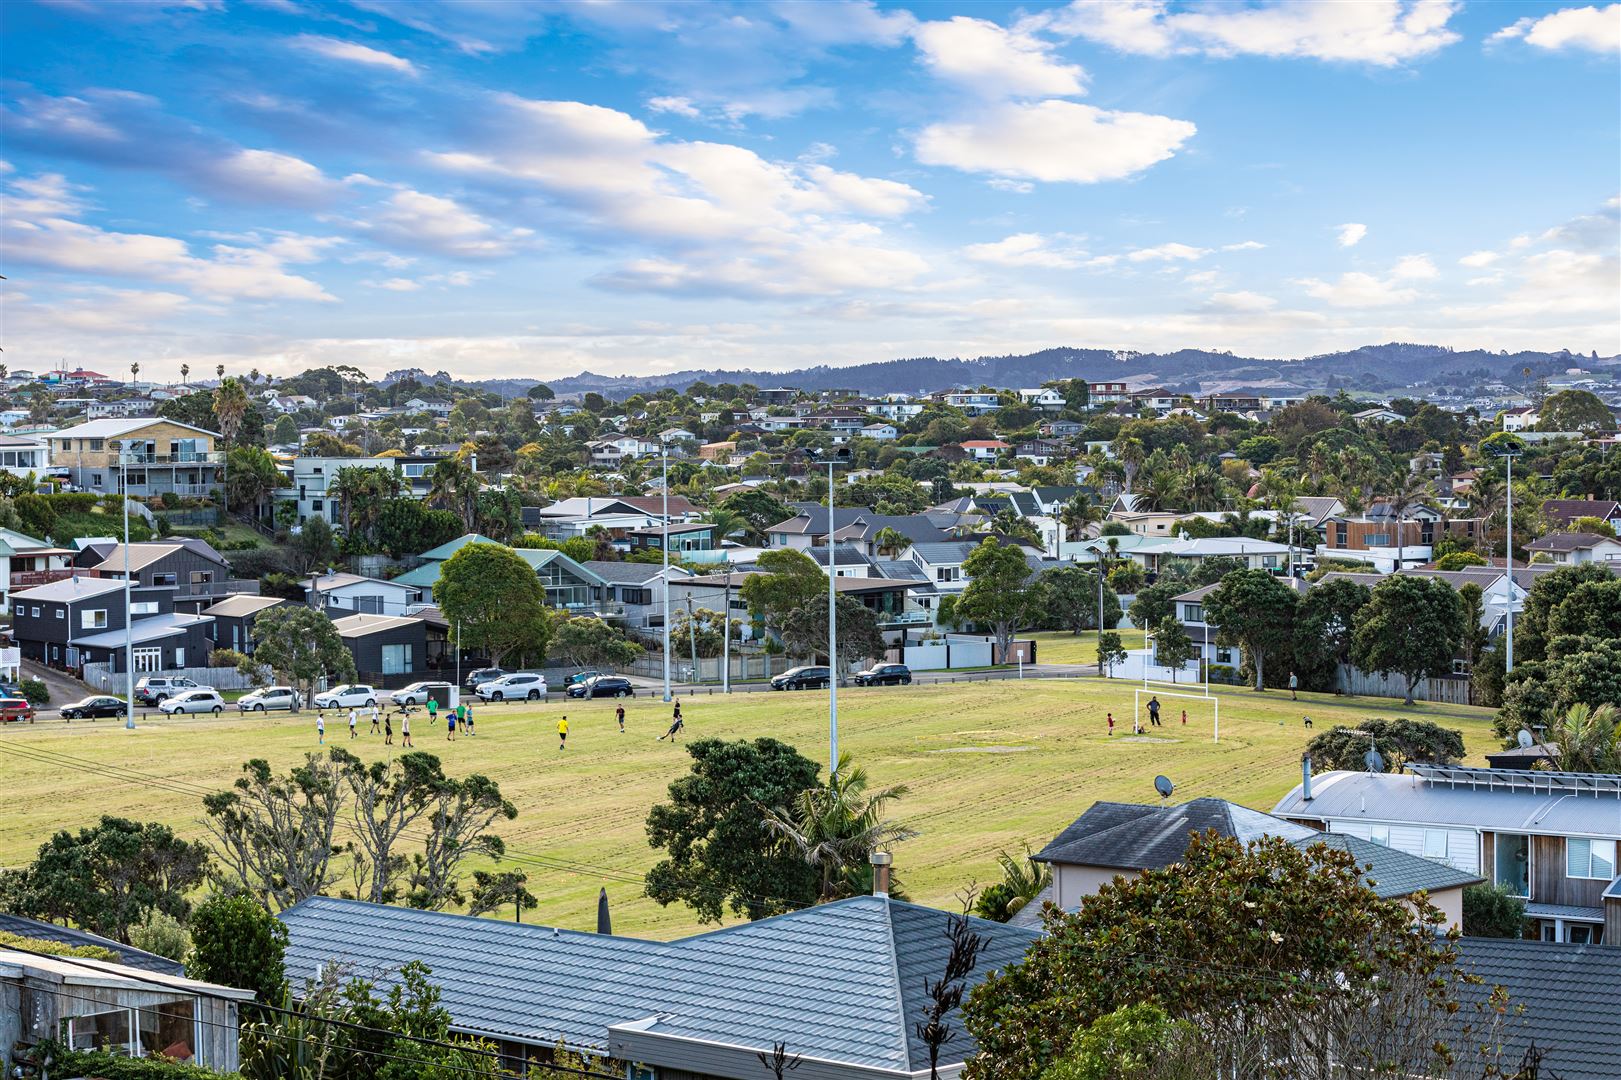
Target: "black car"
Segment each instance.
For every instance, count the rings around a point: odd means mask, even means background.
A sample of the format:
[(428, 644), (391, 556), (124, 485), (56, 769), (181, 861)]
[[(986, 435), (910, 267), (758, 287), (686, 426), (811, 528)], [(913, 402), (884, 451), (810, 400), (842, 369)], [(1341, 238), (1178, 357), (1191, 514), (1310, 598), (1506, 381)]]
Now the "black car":
[(504, 676), (506, 672), (498, 667), (488, 667), (474, 670), (468, 674), (463, 685), (468, 691), (476, 691), (478, 687), (484, 683), (496, 680)]
[(771, 687), (776, 690), (795, 690), (824, 688), (828, 687), (830, 680), (830, 669), (825, 666), (802, 666), (783, 673), (769, 680)]
[(94, 719), (100, 717), (120, 717), (126, 714), (126, 704), (123, 700), (110, 696), (98, 695), (89, 697), (61, 707), (60, 714), (64, 719)]
[(628, 679), (619, 676), (599, 675), (578, 683), (570, 684), (567, 689), (568, 696), (575, 698), (615, 697), (634, 697), (634, 688)]
[(907, 666), (902, 664), (883, 664), (858, 672), (852, 676), (853, 683), (858, 686), (910, 685), (912, 681), (912, 674)]

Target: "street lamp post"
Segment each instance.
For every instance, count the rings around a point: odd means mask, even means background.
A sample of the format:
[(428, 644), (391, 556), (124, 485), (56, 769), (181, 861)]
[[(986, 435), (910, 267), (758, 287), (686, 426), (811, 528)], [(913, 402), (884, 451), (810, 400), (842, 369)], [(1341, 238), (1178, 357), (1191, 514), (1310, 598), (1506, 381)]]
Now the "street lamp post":
[(131, 618), (132, 583), (130, 577), (130, 531), (128, 501), (129, 497), (127, 468), (130, 443), (126, 440), (120, 443), (120, 468), (124, 538), (123, 548), (125, 585), (124, 590), (124, 615), (126, 638), (126, 729), (135, 729), (134, 709), (133, 644), (133, 629)]
[(849, 449), (842, 448), (836, 452), (828, 452), (826, 459), (828, 470), (828, 567), (829, 585), (828, 604), (829, 626), (829, 721), (830, 731), (829, 784), (836, 778), (838, 763), (838, 727), (837, 694), (839, 679), (839, 668), (836, 635), (836, 564), (834, 467), (841, 460), (849, 460)]
[(1513, 446), (1505, 448), (1502, 454), (1506, 467), (1506, 537), (1504, 574), (1508, 587), (1506, 591), (1505, 670), (1511, 672), (1514, 667), (1513, 638), (1513, 595), (1514, 585), (1512, 574), (1512, 462), (1520, 453)]
[(663, 522), (661, 546), (662, 554), (663, 640), (663, 701), (668, 702), (672, 701), (671, 680), (671, 642), (670, 625), (671, 617), (669, 583), (669, 519), (668, 442), (661, 437), (661, 462)]

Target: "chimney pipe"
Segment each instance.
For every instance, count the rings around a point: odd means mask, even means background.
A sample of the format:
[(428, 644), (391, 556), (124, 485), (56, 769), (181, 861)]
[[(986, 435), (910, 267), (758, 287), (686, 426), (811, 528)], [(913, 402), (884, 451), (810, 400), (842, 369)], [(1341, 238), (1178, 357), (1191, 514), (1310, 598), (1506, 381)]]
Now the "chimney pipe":
[(1311, 783), (1312, 779), (1312, 770), (1310, 753), (1302, 755), (1302, 800), (1309, 803), (1313, 799)]
[(873, 851), (870, 856), (870, 860), (873, 870), (873, 895), (888, 898), (890, 883), (891, 866), (893, 859), (892, 854), (880, 851)]

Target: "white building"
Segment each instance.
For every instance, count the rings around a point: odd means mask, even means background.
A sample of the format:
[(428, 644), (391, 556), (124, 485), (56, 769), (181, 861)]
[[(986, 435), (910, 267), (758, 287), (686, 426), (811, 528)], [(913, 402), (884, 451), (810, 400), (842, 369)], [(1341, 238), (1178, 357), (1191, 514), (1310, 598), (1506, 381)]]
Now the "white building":
[(339, 472), (345, 468), (374, 468), (397, 470), (398, 464), (394, 457), (301, 457), (294, 459), (290, 486), (277, 492), (277, 500), (295, 502), (297, 506), (297, 521), (300, 525), (312, 517), (324, 517), (330, 522), (338, 522), (341, 518), (339, 502), (331, 496), (330, 490)]
[(1506, 432), (1521, 432), (1530, 430), (1538, 424), (1540, 418), (1535, 408), (1531, 406), (1521, 406), (1506, 410), (1500, 414), (1502, 430)]
[(42, 438), (24, 436), (0, 435), (0, 469), (20, 477), (25, 477), (31, 474), (42, 478), (50, 466), (50, 451), (48, 441)]

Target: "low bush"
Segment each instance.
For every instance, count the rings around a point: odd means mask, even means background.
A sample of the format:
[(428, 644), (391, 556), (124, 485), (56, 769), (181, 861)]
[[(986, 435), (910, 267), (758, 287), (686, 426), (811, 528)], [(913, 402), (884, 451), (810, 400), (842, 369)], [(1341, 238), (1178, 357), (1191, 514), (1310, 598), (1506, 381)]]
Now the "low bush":
[(19, 684), (22, 694), (31, 704), (38, 705), (47, 704), (50, 700), (50, 694), (46, 683), (40, 679), (23, 678)]
[(58, 956), (73, 957), (111, 962), (120, 962), (119, 954), (108, 948), (93, 945), (73, 946), (52, 940), (32, 938), (0, 930), (0, 947), (11, 947), (21, 950)]
[(1208, 682), (1225, 685), (1241, 685), (1243, 681), (1238, 671), (1230, 665), (1212, 664), (1207, 666)]
[(52, 1075), (94, 1077), (98, 1080), (227, 1080), (241, 1077), (240, 1073), (223, 1074), (203, 1067), (174, 1061), (160, 1057), (148, 1058), (130, 1058), (105, 1052), (85, 1051), (71, 1051), (59, 1049), (52, 1057), (57, 1065)]

